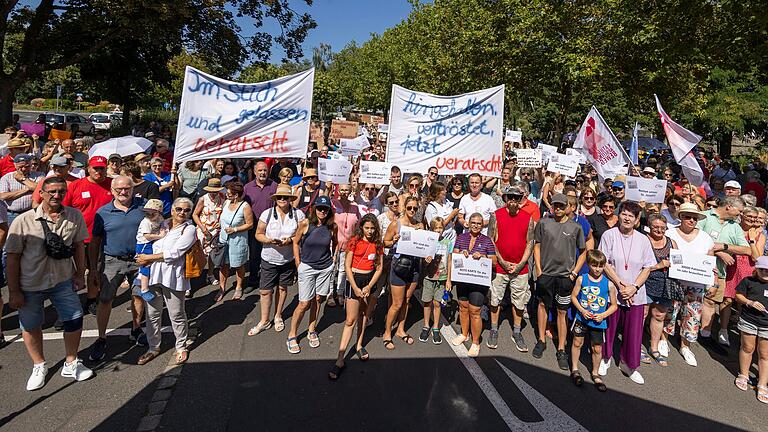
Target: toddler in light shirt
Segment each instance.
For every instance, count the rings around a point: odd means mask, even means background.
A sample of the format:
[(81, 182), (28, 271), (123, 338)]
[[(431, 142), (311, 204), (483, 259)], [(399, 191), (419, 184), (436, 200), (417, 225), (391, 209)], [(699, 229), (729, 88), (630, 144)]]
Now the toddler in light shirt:
[[(143, 208), (145, 215), (138, 228), (136, 239), (136, 254), (153, 254), (152, 246), (153, 242), (164, 237), (168, 231), (161, 229), (164, 220), (162, 215), (163, 207), (163, 203), (158, 199), (149, 199)], [(149, 282), (150, 268), (142, 265), (139, 269), (139, 276), (141, 292), (145, 293), (149, 291)]]

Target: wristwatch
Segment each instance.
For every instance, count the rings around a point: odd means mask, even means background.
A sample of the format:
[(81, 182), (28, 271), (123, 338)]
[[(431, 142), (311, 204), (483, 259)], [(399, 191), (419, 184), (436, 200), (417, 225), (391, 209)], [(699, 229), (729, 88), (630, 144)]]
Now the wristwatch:
[(723, 251), (728, 251), (729, 247), (730, 246), (726, 243), (724, 243), (723, 246)]
[(755, 240), (749, 240), (750, 245), (751, 244), (755, 244)]

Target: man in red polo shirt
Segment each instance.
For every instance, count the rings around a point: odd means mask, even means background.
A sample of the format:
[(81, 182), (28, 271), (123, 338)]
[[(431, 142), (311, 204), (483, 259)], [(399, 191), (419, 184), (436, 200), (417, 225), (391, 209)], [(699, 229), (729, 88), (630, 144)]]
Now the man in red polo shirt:
[[(85, 242), (87, 248), (90, 242), (96, 213), (99, 208), (112, 201), (111, 185), (112, 179), (106, 175), (107, 159), (102, 156), (94, 156), (89, 161), (87, 170), (89, 176), (77, 180), (69, 184), (67, 193), (62, 203), (63, 205), (76, 208), (83, 214), (89, 235), (89, 237)], [(97, 303), (98, 287), (89, 285), (86, 304), (86, 310), (95, 315)], [(99, 269), (90, 268), (90, 263), (86, 263), (88, 270), (92, 272)]]
[(510, 292), (510, 298), (512, 306), (513, 324), (513, 332), (512, 339), (517, 349), (526, 353), (528, 349), (521, 332), (523, 318), (526, 306), (531, 297), (531, 293), (528, 281), (529, 277), (528, 262), (533, 249), (533, 239), (534, 221), (530, 214), (520, 209), (520, 203), (528, 193), (522, 185), (517, 182), (503, 188), (503, 196), (506, 206), (495, 211), (496, 228), (494, 239), (497, 254), (496, 274), (490, 290), (491, 331), (487, 342), (488, 348), (496, 348), (498, 338), (499, 306), (508, 288)]
[(25, 138), (15, 138), (8, 141), (7, 148), (10, 153), (1, 159), (0, 160), (0, 177), (6, 174), (14, 172), (16, 170), (14, 162), (15, 156), (26, 152), (29, 146)]

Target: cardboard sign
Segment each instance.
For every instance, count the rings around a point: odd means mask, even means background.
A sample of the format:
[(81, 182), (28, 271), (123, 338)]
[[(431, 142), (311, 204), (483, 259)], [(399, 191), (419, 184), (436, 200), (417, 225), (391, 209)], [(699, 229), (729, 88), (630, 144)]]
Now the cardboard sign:
[(518, 131), (507, 129), (505, 133), (505, 141), (506, 141), (514, 143), (521, 143), (522, 145), (522, 131)]
[(481, 258), (477, 260), (473, 259), (471, 255), (467, 257), (460, 253), (451, 253), (452, 264), (451, 273), (451, 282), (461, 282), (474, 284), (489, 287), (491, 286), (491, 279), (493, 267), (491, 258)]
[(517, 166), (521, 168), (540, 168), (542, 165), (542, 150), (538, 149), (516, 149), (515, 152), (517, 159)]
[(359, 184), (365, 184), (386, 185), (390, 183), (390, 177), (392, 164), (386, 162), (366, 161), (362, 160), (360, 163), (360, 171)]
[(434, 257), (437, 247), (440, 234), (432, 231), (415, 229), (407, 226), (401, 226), (399, 233), (400, 237), (397, 243), (397, 253), (423, 258), (428, 256)]
[(320, 181), (327, 182), (332, 182), (336, 184), (349, 184), (349, 177), (352, 169), (352, 165), (348, 160), (325, 159), (318, 159), (318, 177)]
[(323, 125), (318, 123), (312, 123), (310, 130), (310, 142), (314, 142), (318, 144), (318, 147), (325, 144), (324, 136)]
[(39, 137), (43, 137), (45, 132), (45, 124), (29, 123), (21, 123), (21, 130), (25, 131), (29, 136), (33, 135), (37, 135)]
[(64, 131), (55, 129), (51, 129), (49, 136), (49, 140), (53, 140), (58, 139), (63, 140), (71, 138), (71, 132), (69, 131)]
[(650, 179), (628, 176), (625, 183), (625, 198), (628, 200), (638, 202), (644, 201), (648, 203), (663, 203), (665, 198), (667, 180)]
[(342, 138), (351, 139), (355, 139), (358, 135), (358, 123), (353, 121), (342, 120), (334, 119), (331, 125), (330, 138), (338, 140)]
[(669, 277), (683, 281), (709, 286), (714, 285), (714, 275), (713, 271), (716, 267), (716, 257), (702, 254), (685, 253), (676, 249), (670, 249), (670, 259)]
[(579, 164), (578, 158), (574, 156), (565, 155), (557, 153), (551, 155), (547, 167), (547, 171), (561, 174), (570, 177), (575, 177)]

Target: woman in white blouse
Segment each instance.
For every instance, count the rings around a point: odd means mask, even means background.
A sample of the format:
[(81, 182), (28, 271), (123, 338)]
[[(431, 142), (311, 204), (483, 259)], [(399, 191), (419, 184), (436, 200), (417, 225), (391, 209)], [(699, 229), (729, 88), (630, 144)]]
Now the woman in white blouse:
[(456, 237), (455, 224), (455, 220), (459, 212), (458, 208), (454, 209), (452, 203), (447, 200), (447, 190), (444, 182), (436, 181), (430, 187), (428, 201), (425, 211), (425, 226), (428, 227), (434, 217), (438, 216), (444, 219), (444, 226), (443, 237), (455, 241)]
[(193, 207), (193, 202), (189, 198), (181, 197), (173, 201), (171, 208), (171, 218), (164, 223), (163, 229), (167, 230), (166, 236), (153, 243), (153, 254), (138, 254), (136, 260), (139, 265), (150, 266), (150, 290), (155, 297), (146, 302), (146, 333), (149, 345), (148, 351), (138, 359), (138, 364), (143, 365), (160, 355), (162, 311), (164, 302), (167, 308), (176, 342), (176, 364), (182, 364), (188, 360), (186, 345), (188, 330), (188, 323), (184, 305), (186, 291), (190, 290), (190, 281), (185, 276), (186, 253), (193, 245), (196, 240), (196, 230), (190, 219)]

